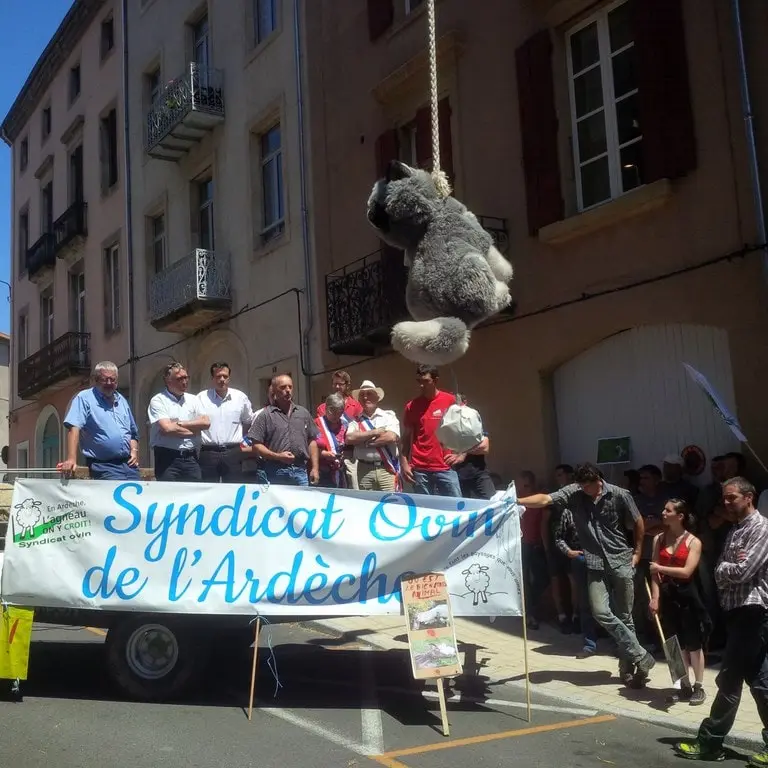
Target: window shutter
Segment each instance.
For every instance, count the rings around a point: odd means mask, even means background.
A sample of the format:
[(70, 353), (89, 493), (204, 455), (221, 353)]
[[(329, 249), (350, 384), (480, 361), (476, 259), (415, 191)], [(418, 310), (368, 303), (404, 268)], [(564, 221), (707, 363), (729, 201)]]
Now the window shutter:
[(633, 28), (636, 52), (636, 69), (638, 84), (638, 102), (641, 128), (643, 135), (644, 182), (648, 183), (664, 178), (674, 179), (685, 175), (696, 167), (696, 147), (693, 115), (691, 106), (682, 0), (644, 0), (633, 3)]
[(386, 174), (387, 168), (390, 161), (398, 158), (399, 143), (398, 140), (398, 134), (396, 129), (390, 129), (381, 134), (377, 139), (375, 144), (376, 168), (377, 178), (383, 178)]
[(564, 210), (558, 152), (558, 123), (555, 105), (552, 59), (552, 46), (549, 31), (545, 29), (535, 34), (517, 49), (515, 53), (523, 163), (526, 191), (529, 233), (534, 237), (540, 228), (563, 218)]
[(394, 0), (367, 0), (368, 20), (369, 37), (371, 41), (375, 41), (383, 35), (392, 24), (394, 19)]

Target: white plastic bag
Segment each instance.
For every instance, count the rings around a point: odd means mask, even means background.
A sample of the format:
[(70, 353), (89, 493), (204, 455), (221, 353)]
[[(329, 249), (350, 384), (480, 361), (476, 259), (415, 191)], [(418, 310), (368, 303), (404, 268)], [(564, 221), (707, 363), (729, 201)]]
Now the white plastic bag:
[(435, 434), (443, 446), (457, 453), (463, 453), (477, 446), (483, 440), (483, 431), (482, 420), (477, 410), (465, 405), (453, 404), (447, 409)]

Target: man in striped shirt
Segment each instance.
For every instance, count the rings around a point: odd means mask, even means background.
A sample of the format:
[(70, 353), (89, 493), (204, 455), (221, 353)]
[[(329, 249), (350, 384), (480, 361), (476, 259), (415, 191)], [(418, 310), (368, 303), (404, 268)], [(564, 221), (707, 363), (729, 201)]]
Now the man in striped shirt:
[(676, 743), (675, 750), (680, 756), (696, 760), (717, 761), (725, 759), (722, 742), (734, 725), (744, 682), (748, 685), (755, 700), (763, 725), (764, 749), (750, 758), (749, 764), (756, 767), (768, 766), (768, 520), (755, 509), (756, 493), (754, 486), (743, 478), (737, 477), (723, 482), (723, 502), (726, 512), (735, 522), (728, 534), (715, 573), (720, 603), (725, 615), (727, 638), (721, 669), (716, 680), (718, 691), (709, 716), (701, 723), (697, 740)]

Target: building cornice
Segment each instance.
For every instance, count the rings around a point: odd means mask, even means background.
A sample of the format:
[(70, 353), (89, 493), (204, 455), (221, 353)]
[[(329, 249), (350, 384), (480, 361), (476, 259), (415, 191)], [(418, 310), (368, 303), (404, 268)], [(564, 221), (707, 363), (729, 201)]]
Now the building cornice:
[(51, 84), (63, 64), (77, 45), (106, 0), (76, 0), (73, 4), (36, 63), (3, 121), (0, 127), (0, 134), (9, 143), (15, 142)]

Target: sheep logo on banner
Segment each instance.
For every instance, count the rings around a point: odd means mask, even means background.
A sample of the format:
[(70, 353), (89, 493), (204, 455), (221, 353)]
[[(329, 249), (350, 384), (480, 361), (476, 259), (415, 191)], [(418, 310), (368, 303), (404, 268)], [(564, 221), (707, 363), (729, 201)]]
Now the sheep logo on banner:
[(42, 512), (40, 508), (43, 502), (29, 498), (14, 506), (15, 511), (15, 520), (20, 530), (20, 540), (27, 538), (31, 539), (35, 538), (35, 529), (42, 517)]
[(488, 603), (488, 588), (490, 584), (490, 577), (488, 573), (488, 566), (481, 566), (477, 564), (473, 564), (469, 567), (461, 572), (465, 577), (465, 584), (470, 593), (473, 595), (473, 606), (477, 606), (480, 599), (484, 603)]

